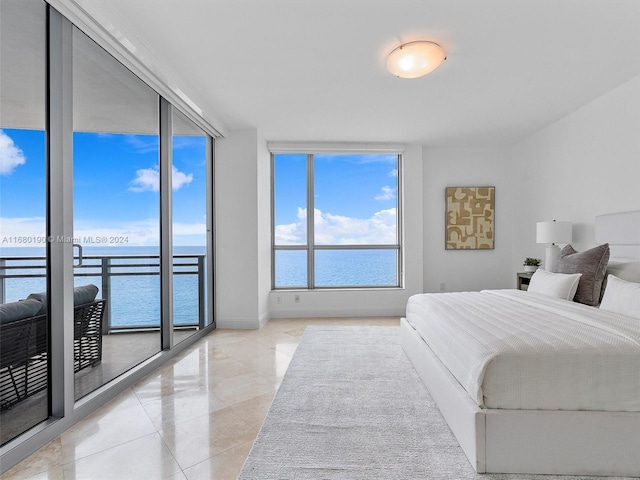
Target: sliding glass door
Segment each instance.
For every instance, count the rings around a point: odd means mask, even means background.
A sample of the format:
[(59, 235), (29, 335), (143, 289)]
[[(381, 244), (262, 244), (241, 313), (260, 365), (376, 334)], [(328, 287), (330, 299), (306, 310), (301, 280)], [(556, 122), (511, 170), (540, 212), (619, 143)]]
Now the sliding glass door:
[(76, 398), (80, 398), (160, 351), (160, 294), (159, 99), (157, 94), (79, 30), (73, 29), (73, 173), (74, 195), (73, 206), (75, 255), (74, 274), (74, 312), (76, 327), (74, 334), (75, 384)]
[(46, 231), (46, 139), (45, 130), (46, 4), (41, 0), (1, 0), (0, 5), (0, 444), (3, 444), (46, 419), (50, 416), (49, 391), (48, 340)]
[(205, 133), (190, 120), (176, 109), (172, 111), (172, 214), (173, 248), (173, 332), (174, 343), (178, 343), (205, 326), (207, 322), (207, 282), (208, 272), (207, 243), (210, 235), (207, 235), (207, 175), (210, 158), (210, 146)]
[[(43, 0), (0, 0), (0, 454), (3, 468), (47, 436), (50, 425), (71, 424), (87, 411), (100, 406), (114, 382), (132, 382), (173, 353), (163, 352), (213, 324), (213, 224), (212, 137), (197, 125), (198, 116), (187, 117)], [(142, 365), (151, 358), (155, 363)]]

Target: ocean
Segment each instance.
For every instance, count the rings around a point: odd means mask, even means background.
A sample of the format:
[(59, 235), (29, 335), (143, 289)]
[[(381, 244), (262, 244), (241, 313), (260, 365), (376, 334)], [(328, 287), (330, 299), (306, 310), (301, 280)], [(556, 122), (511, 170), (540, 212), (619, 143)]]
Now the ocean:
[[(102, 258), (110, 258), (111, 265), (109, 305), (111, 322), (111, 328), (152, 327), (160, 327), (160, 283), (157, 247), (84, 247), (83, 252), (83, 266), (74, 268), (74, 285), (79, 286), (91, 283), (99, 287), (98, 298), (104, 298), (102, 280)], [(21, 278), (4, 278), (4, 301), (9, 302), (26, 298), (31, 293), (46, 291), (46, 284), (44, 259), (13, 260), (9, 257), (44, 257), (44, 248), (0, 248), (0, 258), (4, 258), (6, 267), (19, 266), (23, 268), (5, 270), (7, 274), (21, 275)], [(181, 326), (198, 324), (198, 288), (197, 261), (194, 256), (185, 259), (175, 260), (174, 265), (179, 262), (189, 265), (183, 266), (174, 266), (173, 288), (174, 292), (174, 325)], [(174, 254), (205, 255), (207, 247), (174, 247)]]
[[(344, 287), (367, 286), (377, 287), (398, 285), (397, 262), (397, 250), (372, 249), (354, 250), (315, 250), (315, 286), (320, 287)], [(307, 285), (307, 262), (306, 251), (298, 250), (281, 250), (276, 252), (276, 288), (297, 287), (303, 287)]]
[[(160, 327), (160, 283), (157, 247), (124, 247), (83, 247), (83, 265), (74, 269), (76, 286), (92, 283), (99, 287), (98, 298), (104, 298), (101, 262), (108, 258), (110, 262), (110, 288), (109, 303), (111, 328)], [(316, 250), (316, 287), (397, 286), (396, 250)], [(4, 301), (9, 302), (26, 298), (30, 293), (41, 292), (46, 288), (45, 273), (44, 248), (0, 248), (0, 258), (5, 258), (6, 267), (22, 267), (17, 269), (7, 269), (5, 273), (22, 277), (4, 279)], [(198, 324), (198, 281), (196, 257), (188, 257), (174, 260), (174, 325), (182, 326)], [(306, 287), (306, 253), (299, 251), (278, 251), (276, 257), (276, 288), (297, 287)], [(204, 256), (207, 248), (179, 246), (174, 249), (175, 254)], [(42, 257), (39, 259), (13, 260), (9, 257)]]

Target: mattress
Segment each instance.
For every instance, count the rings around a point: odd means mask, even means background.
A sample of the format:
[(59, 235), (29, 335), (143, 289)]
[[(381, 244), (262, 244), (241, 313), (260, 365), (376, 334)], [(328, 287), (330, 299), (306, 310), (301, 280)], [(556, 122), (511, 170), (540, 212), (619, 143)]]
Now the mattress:
[(482, 408), (501, 409), (625, 411), (640, 411), (640, 322), (636, 319), (579, 304), (520, 290), (489, 290), (491, 291), (427, 294), (414, 295), (408, 300), (406, 318), (475, 402)]

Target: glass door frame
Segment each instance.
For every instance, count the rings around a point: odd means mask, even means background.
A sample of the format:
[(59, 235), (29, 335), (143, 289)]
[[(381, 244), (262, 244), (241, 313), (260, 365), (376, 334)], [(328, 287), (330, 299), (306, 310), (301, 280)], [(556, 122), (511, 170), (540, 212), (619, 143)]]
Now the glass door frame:
[[(75, 402), (74, 384), (75, 380), (73, 347), (74, 333), (73, 319), (74, 311), (73, 292), (74, 282), (73, 219), (73, 95), (72, 87), (73, 66), (72, 22), (52, 6), (47, 4), (46, 129), (46, 150), (47, 248), (47, 280), (50, 335), (49, 379), (50, 415), (48, 419), (0, 447), (1, 474), (92, 412), (96, 410), (172, 358), (215, 329), (214, 260), (215, 245), (214, 210), (214, 137), (206, 130), (207, 140), (207, 288), (206, 293), (209, 304), (204, 328), (179, 344), (173, 345), (171, 305), (164, 300), (161, 309), (162, 351)], [(171, 103), (159, 93), (161, 113), (160, 122), (160, 155), (161, 289), (162, 295), (172, 301), (172, 295), (163, 295), (172, 289), (172, 237), (171, 210), (165, 206), (171, 204), (171, 123), (166, 121), (166, 110), (170, 119)]]

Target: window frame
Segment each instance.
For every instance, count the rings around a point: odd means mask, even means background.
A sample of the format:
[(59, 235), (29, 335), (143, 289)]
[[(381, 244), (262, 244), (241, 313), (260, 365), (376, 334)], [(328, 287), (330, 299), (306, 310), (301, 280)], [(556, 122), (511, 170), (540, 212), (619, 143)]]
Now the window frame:
[[(281, 150), (275, 149), (270, 149), (271, 227), (271, 282), (272, 290), (284, 291), (289, 290), (346, 290), (353, 289), (357, 290), (370, 289), (404, 289), (404, 249), (402, 232), (403, 206), (403, 151), (396, 149), (389, 151), (383, 149), (362, 151), (345, 148), (332, 151), (332, 153), (345, 155), (352, 154), (393, 154), (397, 156), (396, 215), (396, 244), (359, 244), (343, 245), (325, 244), (319, 245), (315, 243), (315, 229), (314, 158), (316, 154), (323, 154), (327, 151), (321, 151), (301, 149), (294, 150), (286, 149)], [(345, 285), (317, 286), (315, 282), (315, 252), (326, 250), (396, 250), (396, 275), (397, 283), (393, 285)], [(306, 208), (307, 212), (306, 225), (306, 243), (298, 245), (276, 245), (275, 240), (276, 219), (275, 210), (276, 198), (275, 177), (275, 162), (277, 154), (306, 154)], [(276, 255), (277, 251), (306, 251), (307, 259), (307, 285), (276, 286)]]

